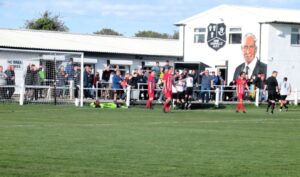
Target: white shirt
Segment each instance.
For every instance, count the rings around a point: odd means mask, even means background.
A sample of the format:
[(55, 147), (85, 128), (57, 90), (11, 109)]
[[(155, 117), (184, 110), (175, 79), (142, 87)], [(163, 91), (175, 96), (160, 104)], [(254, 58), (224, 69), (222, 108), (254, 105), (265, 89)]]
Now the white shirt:
[(250, 64), (247, 64), (245, 61), (245, 65), (244, 72), (247, 73), (246, 69), (248, 65), (248, 68), (249, 66), (248, 72), (248, 76), (251, 77), (252, 75), (258, 60), (257, 58), (256, 58), (256, 56)]
[(188, 76), (186, 79), (186, 86), (189, 87), (193, 87), (193, 77)]
[(279, 86), (280, 90), (280, 95), (288, 95), (290, 91), (291, 87), (290, 83), (286, 82), (288, 81), (284, 81), (282, 82), (281, 82)]

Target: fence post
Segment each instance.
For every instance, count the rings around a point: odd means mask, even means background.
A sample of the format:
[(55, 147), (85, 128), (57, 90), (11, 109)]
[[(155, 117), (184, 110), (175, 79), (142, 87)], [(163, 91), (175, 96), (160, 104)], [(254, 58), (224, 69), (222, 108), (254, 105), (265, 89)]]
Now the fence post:
[(69, 82), (69, 88), (70, 100), (74, 99), (73, 98), (74, 93), (73, 90), (74, 86), (74, 82), (75, 81), (71, 80)]
[(294, 100), (295, 98), (294, 102), (295, 106), (298, 106), (298, 89), (295, 89), (295, 93)]
[(219, 107), (219, 105), (220, 97), (219, 99), (220, 93), (220, 88), (216, 88), (216, 92), (215, 90), (216, 94), (215, 98), (216, 98), (215, 102), (215, 106), (218, 107)]
[(256, 90), (255, 102), (255, 106), (259, 107), (259, 100), (260, 94), (260, 90), (258, 87)]
[(131, 92), (131, 86), (127, 86), (127, 88), (126, 93), (127, 91), (126, 96), (126, 106), (129, 107), (130, 105), (130, 98), (131, 94), (130, 96)]
[(23, 106), (24, 102), (25, 89), (25, 85), (23, 81), (21, 84), (20, 91), (20, 98), (19, 102), (20, 106)]
[(139, 96), (140, 98), (140, 83), (138, 83), (138, 89), (137, 87), (138, 91), (138, 96), (137, 100), (140, 101)]

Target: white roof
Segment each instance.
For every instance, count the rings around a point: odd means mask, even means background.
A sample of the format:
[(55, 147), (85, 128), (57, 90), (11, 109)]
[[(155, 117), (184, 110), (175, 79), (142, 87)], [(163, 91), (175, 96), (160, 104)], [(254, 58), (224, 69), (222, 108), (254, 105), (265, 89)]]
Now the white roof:
[(215, 13), (219, 11), (220, 9), (227, 10), (232, 12), (236, 12), (238, 16), (241, 11), (245, 13), (251, 14), (261, 23), (293, 23), (300, 24), (300, 10), (286, 9), (274, 8), (254, 7), (245, 6), (227, 5), (221, 5), (204, 12), (191, 17), (180, 21), (175, 24), (178, 25), (183, 25), (188, 23), (188, 22), (198, 18), (200, 18), (210, 13)]
[(170, 56), (179, 57), (183, 56), (179, 40), (158, 39), (146, 38), (134, 38), (114, 36), (97, 35), (85, 34), (81, 34), (62, 32), (45, 31), (35, 30), (28, 30), (4, 29), (0, 29), (0, 47), (20, 48), (31, 49), (54, 50), (64, 51), (89, 52), (109, 53), (122, 54), (144, 55), (159, 56)]

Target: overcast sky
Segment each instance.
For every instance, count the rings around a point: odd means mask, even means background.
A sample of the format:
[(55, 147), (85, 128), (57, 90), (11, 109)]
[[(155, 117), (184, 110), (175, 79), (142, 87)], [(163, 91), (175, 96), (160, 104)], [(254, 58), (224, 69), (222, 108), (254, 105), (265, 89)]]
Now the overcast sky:
[(143, 30), (151, 30), (159, 32), (171, 33), (178, 28), (173, 25), (173, 24), (181, 20), (209, 9), (222, 4), (228, 4), (261, 7), (268, 7), (300, 9), (300, 0), (235, 0), (0, 0), (0, 28), (23, 28), (25, 21), (37, 17), (46, 10), (50, 11), (54, 14), (59, 14), (62, 18), (62, 19), (69, 28), (71, 32), (88, 33), (92, 33), (103, 28), (111, 28), (127, 36), (133, 36), (136, 31)]

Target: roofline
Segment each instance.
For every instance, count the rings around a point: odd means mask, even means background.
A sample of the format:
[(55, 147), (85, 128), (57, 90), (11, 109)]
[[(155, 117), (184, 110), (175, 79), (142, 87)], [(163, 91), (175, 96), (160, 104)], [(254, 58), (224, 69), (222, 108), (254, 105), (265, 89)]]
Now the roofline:
[(260, 24), (281, 24), (296, 25), (300, 25), (300, 22), (288, 22), (278, 21), (274, 21), (266, 22), (268, 21), (264, 22), (260, 22)]
[(159, 38), (141, 37), (130, 37), (124, 36), (108, 35), (94, 34), (86, 33), (72, 32), (58, 31), (42, 30), (26, 29), (22, 28), (18, 29), (8, 28), (1, 28), (0, 26), (0, 30), (4, 30), (19, 31), (31, 32), (46, 33), (66, 34), (75, 35), (87, 36), (102, 37), (119, 38), (128, 39), (145, 40), (149, 40), (166, 41), (178, 41), (178, 39), (169, 39)]
[[(194, 20), (194, 19), (199, 17), (200, 16), (206, 15), (208, 13), (215, 10), (216, 9), (226, 7), (230, 7), (235, 8), (241, 10), (238, 8), (252, 8), (261, 9), (278, 10), (282, 10), (295, 11), (299, 12), (300, 11), (296, 9), (282, 8), (269, 7), (251, 6), (246, 6), (230, 4), (221, 4), (221, 5), (214, 7), (211, 8), (199, 13), (192, 16), (188, 18), (181, 20), (174, 24), (176, 26), (180, 26), (185, 25), (190, 21)], [(296, 22), (286, 22), (274, 21), (269, 23), (278, 23), (295, 24), (299, 24)], [(261, 22), (264, 23), (268, 23), (266, 22)], [(299, 23), (300, 25), (300, 22)]]
[(126, 53), (108, 52), (90, 51), (82, 51), (72, 50), (54, 49), (49, 49), (37, 48), (19, 47), (15, 47), (9, 46), (11, 47), (5, 46), (1, 46), (0, 44), (0, 51), (2, 50), (13, 51), (14, 49), (18, 51), (29, 52), (35, 52), (39, 51), (43, 53), (49, 53), (53, 52), (58, 53), (75, 54), (90, 53), (94, 53), (101, 54), (99, 53), (106, 54), (118, 54), (133, 55), (146, 56), (163, 57), (180, 57), (178, 58), (182, 57), (183, 59), (183, 56), (173, 55), (154, 55), (142, 54)]

